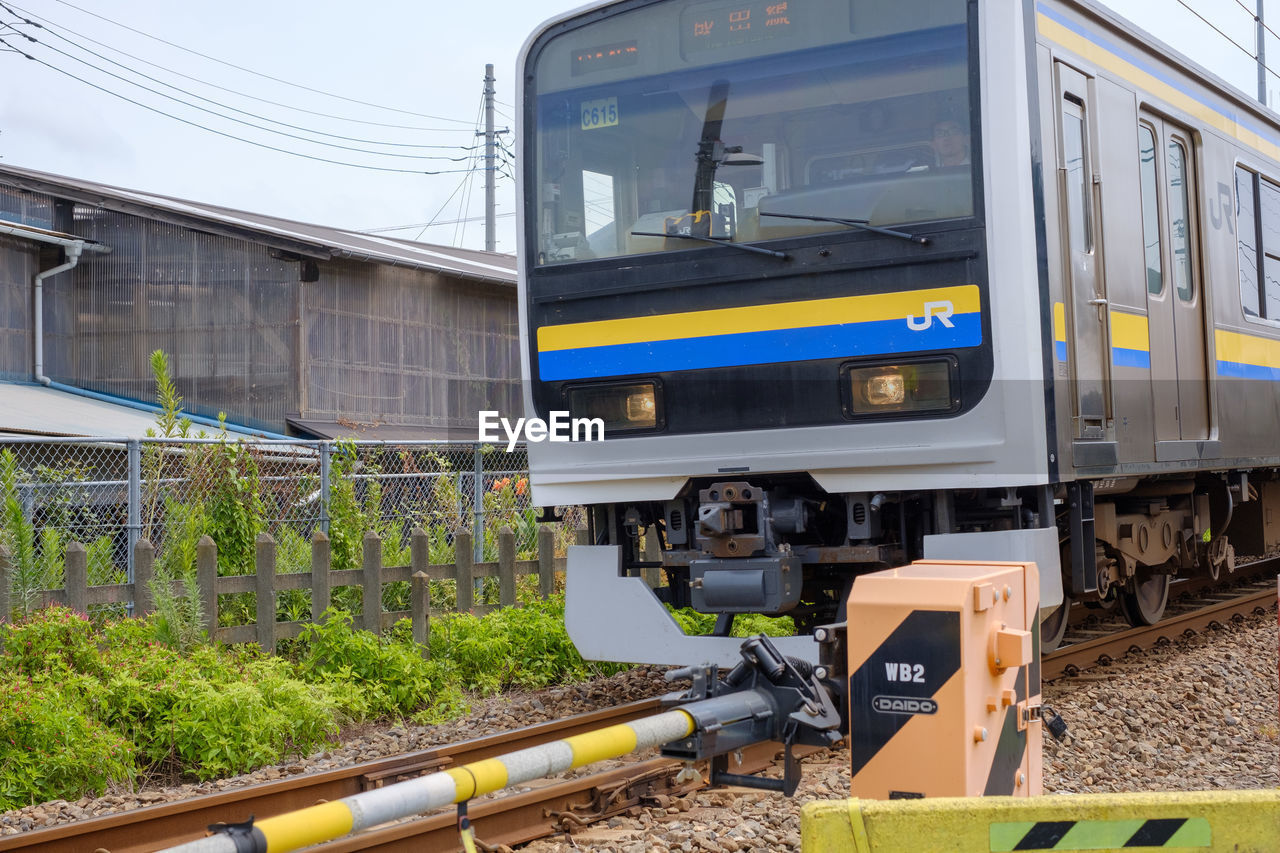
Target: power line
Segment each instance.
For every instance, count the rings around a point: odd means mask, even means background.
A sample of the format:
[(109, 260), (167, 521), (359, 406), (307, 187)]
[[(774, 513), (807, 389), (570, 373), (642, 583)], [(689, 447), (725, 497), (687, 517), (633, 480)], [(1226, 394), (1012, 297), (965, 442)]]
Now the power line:
[(253, 75), (289, 86), (340, 100), (397, 113), (463, 124), (468, 124), (465, 120), (427, 114), (395, 108), (334, 94), (279, 78), (222, 60), (153, 35), (98, 14), (66, 0), (55, 0), (57, 2), (118, 27), (128, 30), (144, 37), (197, 56)]
[[(466, 132), (469, 128), (437, 128), (378, 122), (310, 110), (290, 104), (267, 99), (214, 83), (164, 66), (100, 41), (13, 4), (0, 4), (17, 17), (30, 16), (22, 19), (27, 23), (40, 28), (83, 50), (120, 67), (128, 67), (74, 43), (55, 31), (59, 29), (125, 57), (182, 78), (244, 98), (310, 115), (346, 122), (384, 128), (428, 132)], [(454, 148), (463, 146), (437, 145), (419, 145), (413, 147), (428, 148)], [(177, 88), (157, 79), (160, 84)], [(41, 21), (50, 26), (44, 26), (36, 21)], [(130, 68), (135, 73), (146, 76)], [(375, 142), (375, 144), (393, 144)], [(202, 97), (189, 92), (195, 97)]]
[(1270, 33), (1275, 37), (1280, 39), (1280, 35), (1268, 25), (1266, 24), (1265, 20), (1260, 20), (1255, 9), (1251, 9), (1239, 0), (1235, 0), (1236, 4), (1242, 8), (1256, 23), (1260, 23), (1266, 31)]
[(452, 193), (446, 199), (431, 220), (426, 223), (414, 238), (414, 240), (418, 240), (426, 230), (434, 224), (436, 219), (443, 211), (457, 193), (462, 189), (469, 177), (465, 176), (459, 183)]
[[(1206, 18), (1184, 0), (1177, 0), (1177, 2), (1190, 12), (1197, 18), (1221, 36), (1231, 44), (1240, 50), (1247, 56), (1256, 60), (1258, 58), (1255, 52), (1251, 51), (1246, 47), (1238, 42)], [(1274, 74), (1277, 73), (1263, 63), (1264, 68)]]
[[(414, 223), (402, 225), (365, 229), (360, 229), (362, 233), (375, 234), (417, 228), (424, 228), (457, 224), (458, 220), (441, 220), (422, 223)], [(484, 220), (485, 216), (472, 216), (466, 218), (465, 222), (476, 222)], [(498, 213), (495, 218), (506, 218), (514, 216), (515, 212)]]
[(80, 63), (94, 70), (125, 83), (196, 110), (245, 126), (312, 144), (343, 150), (380, 156), (420, 160), (444, 160), (454, 162), (464, 162), (468, 157), (450, 157), (443, 155), (431, 155), (403, 154), (366, 149), (318, 140), (253, 123), (200, 106), (131, 80), (64, 51), (28, 35), (19, 33), (25, 38), (67, 58)]
[[(459, 219), (465, 217), (465, 213), (470, 207), (471, 192), (474, 188), (474, 171), (465, 178), (467, 186), (459, 203)], [(480, 129), (485, 107), (485, 97), (482, 93), (477, 110), (476, 119), (476, 135), (478, 136), (484, 133)], [(466, 222), (459, 222), (455, 227), (454, 240), (453, 245), (460, 245), (465, 236)], [(479, 154), (472, 154), (473, 158), (478, 158)]]
[(473, 171), (470, 169), (458, 169), (429, 171), (376, 166), (345, 162), (294, 151), (251, 140), (205, 126), (132, 99), (124, 95), (79, 77), (74, 74), (15, 48), (0, 36), (0, 44), (30, 60), (100, 91), (157, 114), (210, 133), (257, 147), (314, 161), (337, 165), (391, 173), (430, 175), (453, 174)]
[[(427, 148), (432, 149), (447, 148), (468, 151), (474, 150), (475, 146), (448, 146), (385, 142), (345, 136), (291, 124), (243, 110), (205, 97), (173, 85), (119, 63), (80, 45), (37, 23), (26, 21), (78, 49), (150, 81), (222, 108), (268, 122), (312, 134), (362, 143), (407, 148)], [(28, 35), (18, 32), (22, 37), (124, 82), (190, 107), (258, 129), (324, 145), (330, 144), (319, 140), (310, 140), (270, 128), (239, 120), (150, 88), (81, 59)], [(333, 145), (334, 147), (366, 153), (401, 157), (413, 156)], [(460, 163), (466, 157), (450, 158), (439, 155), (421, 157), (420, 159), (447, 159)], [(6, 4), (0, 1), (0, 7), (17, 16)]]

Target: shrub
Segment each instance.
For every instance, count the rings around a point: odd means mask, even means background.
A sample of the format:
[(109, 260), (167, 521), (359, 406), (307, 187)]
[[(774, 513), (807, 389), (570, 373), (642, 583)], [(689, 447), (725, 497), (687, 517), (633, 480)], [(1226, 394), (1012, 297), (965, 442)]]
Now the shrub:
[(337, 705), (329, 691), (305, 684), (274, 667), (255, 666), (246, 668), (241, 677), (222, 680), (184, 680), (171, 692), (171, 702), (160, 718), (158, 747), (168, 734), (171, 760), (202, 780), (237, 773), (282, 760), (288, 754), (308, 751), (333, 739), (338, 733), (336, 718)]
[(622, 667), (610, 664), (587, 665), (570, 641), (564, 626), (564, 596), (555, 596), (544, 601), (537, 601), (521, 608), (503, 608), (480, 618), (470, 614), (449, 614), (433, 621), (430, 641), (433, 660), (447, 660), (464, 688), (489, 692), (512, 686), (538, 688), (562, 681), (580, 679), (619, 671)]
[(73, 690), (40, 678), (34, 679), (10, 674), (0, 685), (0, 811), (58, 798), (75, 799), (86, 794), (102, 795), (110, 784), (130, 781), (136, 773), (134, 750), (128, 740), (88, 714)]
[(94, 629), (85, 616), (61, 607), (51, 607), (5, 627), (0, 636), (0, 647), (5, 652), (0, 659), (0, 669), (8, 673), (29, 677), (64, 674), (76, 672), (94, 675), (103, 674), (107, 669), (97, 642)]
[[(770, 617), (759, 614), (737, 614), (731, 630), (731, 636), (744, 638), (764, 634), (771, 637), (782, 636), (793, 636), (796, 632), (794, 621), (789, 617)], [(672, 617), (687, 635), (708, 635), (713, 632), (716, 620), (715, 615), (701, 613), (690, 608), (671, 609)]]
[[(331, 742), (344, 718), (343, 698), (325, 686), (305, 683), (287, 660), (262, 656), (253, 646), (231, 650), (210, 644), (196, 647), (186, 655), (154, 641), (158, 627), (155, 618), (123, 620), (96, 630), (83, 617), (64, 608), (48, 608), (15, 625), (0, 626), (0, 737), (9, 739), (8, 749), (0, 748), (0, 796), (16, 804), (57, 797), (75, 798), (85, 790), (101, 790), (108, 781), (128, 781), (139, 771), (161, 770), (203, 779), (245, 771)], [(40, 743), (48, 741), (47, 770), (34, 770), (25, 753), (39, 753)], [(23, 788), (22, 774), (31, 775), (30, 783)]]
[[(350, 613), (330, 607), (322, 624), (306, 626), (299, 638), (297, 668), (301, 677), (312, 683), (345, 685), (362, 689), (363, 701), (359, 707), (346, 707), (347, 711), (357, 718), (385, 715), (407, 715), (428, 703), (446, 680), (446, 674), (439, 663), (423, 659), (416, 649), (392, 639), (382, 639), (370, 632), (353, 630)], [(351, 693), (344, 691), (341, 695), (350, 697)]]

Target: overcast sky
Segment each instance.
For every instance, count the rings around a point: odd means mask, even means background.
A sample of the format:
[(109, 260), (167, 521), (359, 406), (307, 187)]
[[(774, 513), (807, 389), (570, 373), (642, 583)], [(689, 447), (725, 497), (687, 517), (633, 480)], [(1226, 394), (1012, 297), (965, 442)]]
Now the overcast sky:
[[(34, 45), (5, 28), (0, 38), (47, 64), (0, 51), (0, 157), (6, 164), (322, 224), (365, 230), (416, 224), (387, 234), (446, 245), (483, 248), (483, 221), (452, 222), (483, 215), (483, 177), (466, 158), (474, 156), (485, 63), (495, 64), (499, 127), (514, 128), (514, 70), (519, 49), (532, 29), (548, 18), (581, 5), (577, 0), (491, 0), (485, 3), (451, 3), (444, 0), (369, 0), (363, 3), (316, 0), (221, 0), (217, 3), (150, 0), (0, 0), (0, 22), (13, 25), (26, 16), (46, 28), (19, 27), (40, 41)], [(1192, 14), (1190, 7), (1253, 53), (1254, 27), (1251, 15), (1237, 0), (1111, 0), (1106, 4), (1250, 94), (1257, 92), (1255, 61)], [(514, 252), (514, 184), (506, 176), (498, 177), (498, 250)], [(1280, 41), (1267, 42), (1268, 64), (1280, 70)], [(269, 150), (226, 137), (234, 136), (293, 153)], [(402, 173), (357, 168), (339, 163), (407, 170)], [(1280, 5), (1273, 0), (1274, 28), (1280, 32)], [(153, 108), (137, 107), (110, 92)], [(424, 230), (429, 220), (448, 222)]]

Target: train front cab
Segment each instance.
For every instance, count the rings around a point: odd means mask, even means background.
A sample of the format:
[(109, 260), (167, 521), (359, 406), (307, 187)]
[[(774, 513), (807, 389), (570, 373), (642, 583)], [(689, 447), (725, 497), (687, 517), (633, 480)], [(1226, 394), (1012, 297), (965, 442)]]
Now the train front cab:
[[(570, 632), (586, 656), (669, 663), (736, 658), (737, 643), (724, 636), (686, 644), (640, 577), (660, 562), (663, 600), (727, 617), (743, 612), (788, 613), (802, 630), (838, 619), (853, 575), (925, 557), (929, 537), (946, 536), (946, 558), (1032, 559), (1044, 568), (1046, 606), (1061, 603), (1045, 385), (1043, 304), (1048, 284), (1039, 278), (1026, 49), (1021, 3), (843, 1), (796, 8), (767, 40), (698, 42), (723, 11), (703, 3), (622, 3), (552, 23), (529, 41), (524, 58), (521, 314), (527, 414), (601, 412), (610, 426), (604, 442), (530, 446), (534, 497), (540, 505), (587, 505), (593, 544), (570, 552), (568, 579)], [(943, 166), (935, 137), (955, 137), (957, 124), (970, 136), (961, 162)], [(789, 653), (814, 656), (803, 637)]]

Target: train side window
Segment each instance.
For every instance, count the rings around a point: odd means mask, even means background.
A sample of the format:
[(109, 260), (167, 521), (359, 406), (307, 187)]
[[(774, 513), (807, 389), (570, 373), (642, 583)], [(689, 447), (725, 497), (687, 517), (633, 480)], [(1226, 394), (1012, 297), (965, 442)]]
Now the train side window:
[(1170, 140), (1168, 149), (1169, 217), (1170, 221), (1172, 270), (1174, 283), (1179, 299), (1184, 302), (1191, 302), (1195, 296), (1192, 276), (1191, 240), (1189, 216), (1189, 202), (1187, 194), (1186, 150), (1180, 141)]
[(1161, 255), (1161, 242), (1156, 155), (1157, 144), (1153, 129), (1146, 125), (1139, 125), (1140, 174), (1143, 229), (1147, 287), (1150, 294), (1158, 296), (1164, 291), (1164, 284)]
[(1092, 244), (1088, 205), (1089, 199), (1085, 133), (1086, 127), (1082, 106), (1069, 96), (1063, 103), (1063, 127), (1064, 161), (1066, 176), (1068, 235), (1072, 252), (1087, 253), (1092, 250)]
[(1280, 188), (1268, 181), (1260, 181), (1259, 198), (1259, 206), (1261, 226), (1261, 236), (1263, 284), (1261, 291), (1261, 316), (1275, 320), (1280, 320)]
[(1243, 168), (1236, 168), (1236, 231), (1238, 242), (1238, 257), (1241, 301), (1246, 316), (1261, 317), (1259, 277), (1260, 255), (1258, 249), (1257, 183), (1258, 175)]

